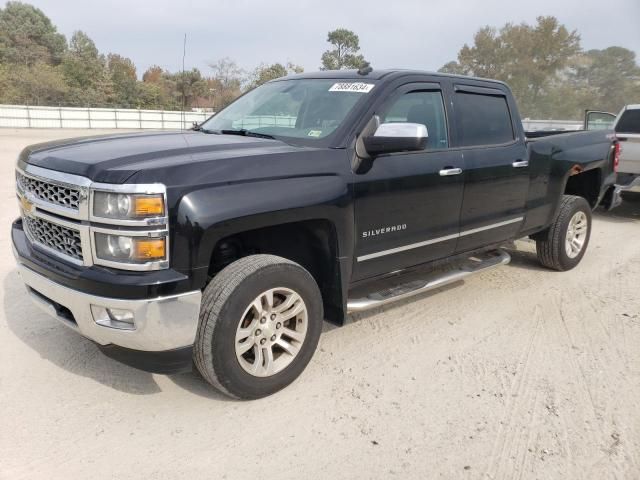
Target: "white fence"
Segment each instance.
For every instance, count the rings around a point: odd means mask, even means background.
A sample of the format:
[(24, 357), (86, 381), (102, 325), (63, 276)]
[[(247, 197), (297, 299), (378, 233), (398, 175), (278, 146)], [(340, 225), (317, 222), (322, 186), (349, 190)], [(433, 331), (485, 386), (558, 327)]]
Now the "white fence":
[(95, 129), (179, 129), (192, 127), (194, 122), (201, 122), (210, 116), (210, 113), (151, 110), (94, 108), (48, 107), (34, 106), (0, 105), (0, 127), (21, 128), (60, 128)]
[(247, 116), (239, 120), (233, 121), (232, 126), (234, 128), (244, 128), (248, 129), (251, 128), (270, 127), (274, 126), (291, 128), (295, 127), (297, 117), (291, 116), (282, 116), (263, 115), (259, 116)]
[[(19, 128), (66, 128), (89, 129), (173, 129), (190, 128), (194, 122), (200, 123), (209, 117), (212, 113), (151, 110), (91, 108), (55, 107), (8, 105), (0, 105), (0, 127)], [(536, 120), (524, 119), (523, 124), (525, 131), (549, 130), (577, 130), (582, 128), (582, 122), (574, 120)], [(234, 128), (253, 128), (261, 126), (294, 126), (296, 117), (283, 117), (256, 116), (246, 118), (242, 121), (233, 123)]]
[(522, 122), (525, 131), (554, 130), (579, 130), (583, 128), (583, 122), (574, 120), (538, 120), (524, 119)]

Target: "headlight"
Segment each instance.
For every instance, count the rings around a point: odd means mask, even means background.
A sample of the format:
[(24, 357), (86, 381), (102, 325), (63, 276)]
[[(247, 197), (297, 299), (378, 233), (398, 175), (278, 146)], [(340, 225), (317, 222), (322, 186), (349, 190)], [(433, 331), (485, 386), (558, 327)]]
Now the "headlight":
[(98, 217), (123, 220), (142, 220), (148, 218), (165, 216), (165, 206), (164, 195), (160, 194), (128, 194), (111, 192), (93, 191), (93, 216)]
[(95, 253), (98, 259), (113, 262), (136, 264), (141, 264), (166, 260), (167, 256), (166, 247), (166, 237), (127, 236), (99, 233), (95, 233)]
[(92, 183), (90, 189), (88, 206), (89, 213), (91, 245), (93, 264), (134, 271), (144, 271), (165, 269), (169, 267), (169, 250), (167, 196), (165, 185), (159, 183), (149, 184), (125, 184), (119, 185)]

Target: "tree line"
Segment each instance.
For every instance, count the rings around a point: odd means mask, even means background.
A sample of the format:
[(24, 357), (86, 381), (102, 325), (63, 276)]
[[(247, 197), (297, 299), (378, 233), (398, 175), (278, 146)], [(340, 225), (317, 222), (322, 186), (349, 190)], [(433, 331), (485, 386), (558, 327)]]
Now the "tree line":
[[(110, 107), (177, 110), (198, 107), (217, 109), (223, 108), (244, 92), (270, 80), (294, 73), (301, 73), (304, 68), (292, 63), (261, 64), (249, 71), (242, 70), (233, 59), (226, 57), (210, 64), (211, 75), (204, 75), (197, 67), (186, 71), (170, 72), (158, 66), (149, 67), (140, 78), (133, 60), (116, 53), (101, 54), (92, 39), (83, 31), (75, 31), (68, 41), (41, 9), (22, 2), (10, 1), (0, 12), (0, 104), (54, 105), (82, 107)], [(322, 69), (358, 67), (365, 60), (359, 52), (358, 36), (342, 28), (329, 33), (328, 40), (335, 48), (326, 51), (322, 57)]]
[[(246, 91), (270, 80), (303, 71), (301, 66), (291, 63), (261, 64), (249, 71), (242, 69), (233, 59), (225, 57), (210, 64), (206, 75), (196, 68), (185, 71), (171, 72), (158, 66), (149, 67), (140, 77), (132, 60), (117, 53), (101, 53), (86, 32), (76, 31), (68, 41), (41, 10), (25, 3), (10, 0), (0, 12), (0, 104), (81, 106), (179, 110), (183, 108), (205, 107), (219, 110)], [(579, 32), (571, 31), (554, 17), (539, 17), (534, 25), (509, 23), (498, 29), (487, 26), (478, 31), (471, 46), (464, 44), (456, 58), (442, 67), (441, 72), (493, 78), (505, 81), (511, 86), (523, 117), (538, 118), (581, 118), (584, 108), (617, 112), (624, 104), (640, 102), (640, 70), (634, 52), (618, 46), (585, 51), (581, 48)], [(328, 32), (327, 41), (330, 46), (322, 55), (320, 69), (356, 69), (369, 65), (361, 51), (358, 34), (343, 28)]]
[(222, 108), (246, 90), (278, 77), (303, 71), (302, 67), (289, 63), (262, 64), (247, 73), (230, 58), (223, 58), (209, 65), (213, 74), (206, 76), (197, 68), (184, 71), (170, 72), (158, 66), (147, 68), (140, 80), (133, 60), (116, 53), (101, 54), (92, 39), (83, 31), (75, 31), (68, 41), (40, 9), (21, 2), (8, 2), (4, 9), (0, 9), (0, 104), (54, 105), (82, 107), (110, 107), (177, 110), (196, 107)]
[(441, 68), (442, 72), (498, 79), (507, 82), (512, 89), (523, 117), (543, 119), (581, 119), (585, 109), (593, 109), (617, 113), (624, 105), (640, 102), (640, 70), (634, 52), (619, 46), (583, 51), (580, 42), (580, 36), (576, 30), (570, 31), (553, 16), (540, 16), (534, 25), (509, 23), (498, 29), (487, 26), (475, 33), (473, 46), (464, 45), (459, 52), (456, 61), (449, 62)]

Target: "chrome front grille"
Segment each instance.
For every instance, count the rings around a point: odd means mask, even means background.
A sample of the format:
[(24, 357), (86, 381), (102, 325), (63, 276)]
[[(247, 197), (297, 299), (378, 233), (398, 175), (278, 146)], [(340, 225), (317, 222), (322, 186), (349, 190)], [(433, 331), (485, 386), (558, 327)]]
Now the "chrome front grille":
[(53, 183), (32, 177), (27, 176), (17, 171), (16, 178), (18, 189), (33, 196), (42, 201), (73, 210), (78, 210), (80, 202), (80, 190), (69, 186)]
[[(96, 217), (92, 212), (93, 192), (98, 191), (138, 195), (162, 194), (166, 204), (166, 187), (162, 184), (108, 184), (93, 182), (87, 177), (47, 169), (19, 161), (16, 170), (16, 193), (21, 212), (24, 235), (36, 247), (50, 255), (74, 264), (88, 267), (99, 265), (126, 270), (144, 271), (168, 268), (168, 259), (136, 264), (123, 261), (117, 262), (100, 258), (96, 252), (96, 235), (101, 234), (156, 238), (166, 237), (168, 233), (168, 218), (155, 217), (141, 220), (125, 220)], [(168, 237), (165, 242), (168, 251)]]
[(38, 218), (23, 214), (23, 224), (25, 232), (31, 241), (53, 250), (61, 254), (74, 259), (79, 262), (83, 262), (83, 258), (80, 231), (56, 224), (42, 218)]

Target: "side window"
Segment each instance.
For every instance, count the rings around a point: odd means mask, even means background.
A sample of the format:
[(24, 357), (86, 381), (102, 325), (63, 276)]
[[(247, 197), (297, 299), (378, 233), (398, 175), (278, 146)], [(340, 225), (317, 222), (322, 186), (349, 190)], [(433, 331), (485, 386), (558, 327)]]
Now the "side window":
[(616, 116), (609, 113), (593, 111), (589, 111), (591, 112), (587, 112), (586, 119), (586, 130), (593, 130), (612, 129)]
[(615, 128), (616, 133), (629, 133), (636, 134), (640, 133), (640, 109), (629, 109), (624, 111)]
[(462, 146), (475, 146), (504, 144), (514, 140), (514, 133), (506, 98), (502, 96), (459, 92), (455, 92), (456, 104), (456, 117), (461, 130)]
[(427, 127), (428, 136), (427, 149), (440, 149), (448, 147), (448, 139), (445, 115), (442, 96), (440, 91), (414, 91), (402, 95), (391, 104), (386, 113), (381, 119), (381, 123), (395, 123), (399, 122), (420, 123)]

